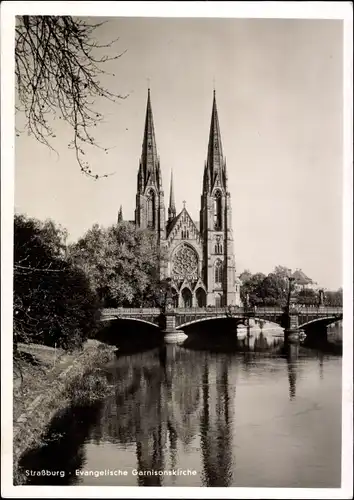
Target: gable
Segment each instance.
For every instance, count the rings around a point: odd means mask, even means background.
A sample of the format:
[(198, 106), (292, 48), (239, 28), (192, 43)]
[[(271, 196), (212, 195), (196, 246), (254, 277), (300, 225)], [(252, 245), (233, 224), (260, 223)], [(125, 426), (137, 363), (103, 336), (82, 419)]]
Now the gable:
[(174, 239), (189, 240), (200, 240), (200, 235), (198, 230), (194, 222), (191, 218), (186, 209), (184, 208), (172, 223), (170, 227), (168, 228), (167, 241), (171, 242)]

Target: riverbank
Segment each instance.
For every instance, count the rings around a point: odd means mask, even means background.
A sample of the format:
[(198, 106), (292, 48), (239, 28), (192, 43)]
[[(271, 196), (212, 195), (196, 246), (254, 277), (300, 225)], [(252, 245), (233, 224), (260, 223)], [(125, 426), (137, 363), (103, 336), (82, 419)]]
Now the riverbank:
[(104, 396), (108, 390), (108, 385), (100, 372), (100, 368), (114, 357), (115, 347), (106, 345), (94, 340), (88, 340), (82, 350), (69, 353), (64, 351), (43, 346), (29, 345), (19, 345), (20, 358), (14, 364), (13, 413), (13, 455), (14, 485), (23, 484), (23, 478), (19, 469), (19, 460), (24, 453), (34, 447), (44, 443), (45, 432), (53, 417), (57, 412), (74, 403), (89, 403)]

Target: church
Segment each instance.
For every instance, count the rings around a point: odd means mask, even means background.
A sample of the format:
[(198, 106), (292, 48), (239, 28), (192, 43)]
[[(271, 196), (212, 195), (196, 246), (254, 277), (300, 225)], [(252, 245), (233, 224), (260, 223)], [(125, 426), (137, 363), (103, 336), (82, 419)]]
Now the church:
[(148, 94), (142, 150), (137, 177), (137, 186), (135, 220), (136, 227), (150, 230), (156, 233), (157, 240), (166, 258), (162, 260), (160, 274), (162, 278), (171, 278), (175, 307), (202, 307), (209, 306), (220, 307), (239, 304), (239, 284), (235, 274), (235, 263), (231, 214), (231, 198), (228, 189), (227, 168), (223, 153), (216, 101), (215, 89), (213, 95), (213, 101), (207, 158), (204, 166), (199, 221), (192, 218), (185, 206), (177, 214), (175, 202), (172, 172), (171, 177), (168, 211), (166, 220), (165, 202), (162, 184), (162, 175), (155, 134), (150, 93), (150, 88)]

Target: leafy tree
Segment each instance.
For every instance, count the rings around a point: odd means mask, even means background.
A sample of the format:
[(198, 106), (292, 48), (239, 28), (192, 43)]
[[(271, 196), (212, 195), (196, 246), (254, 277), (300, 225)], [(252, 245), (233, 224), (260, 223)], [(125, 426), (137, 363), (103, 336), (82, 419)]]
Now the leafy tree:
[(249, 279), (242, 284), (241, 287), (240, 293), (243, 304), (247, 304), (247, 296), (248, 300), (250, 306), (261, 305), (263, 301), (261, 294), (261, 289), (263, 281), (265, 277), (264, 273), (258, 273), (251, 275)]
[[(285, 306), (287, 302), (290, 284), (288, 279), (291, 275), (291, 270), (284, 266), (276, 266), (273, 272), (266, 276), (260, 272), (253, 275), (247, 270), (243, 272), (240, 276), (243, 282), (241, 286), (241, 299), (245, 305), (248, 296), (248, 301), (250, 306)], [(303, 288), (297, 292), (292, 284), (292, 295), (299, 304), (308, 305), (319, 305), (319, 293), (312, 289)], [(343, 300), (343, 293), (341, 288), (336, 291), (326, 291), (324, 295), (324, 304), (330, 306), (342, 306)]]
[(319, 296), (318, 292), (317, 292), (312, 289), (307, 289), (305, 288), (296, 293), (296, 297), (297, 301), (299, 304), (308, 305), (318, 305), (319, 303)]
[(163, 257), (157, 244), (155, 235), (151, 231), (136, 229), (134, 225), (127, 222), (122, 222), (108, 228), (103, 228), (95, 225), (75, 244), (70, 247), (69, 252), (73, 263), (83, 270), (90, 280), (92, 289), (96, 291), (100, 299), (105, 306), (147, 306), (158, 305), (161, 299), (158, 263)]
[(271, 273), (260, 282), (259, 293), (265, 306), (283, 306), (286, 304), (287, 296), (287, 284), (285, 278), (278, 274)]
[(250, 270), (248, 268), (241, 273), (239, 277), (242, 282), (245, 282), (252, 277), (252, 274)]
[(324, 295), (324, 301), (325, 305), (330, 306), (343, 306), (343, 292), (342, 288), (340, 288), (336, 291), (326, 291)]
[(243, 281), (241, 288), (241, 298), (244, 304), (246, 302), (246, 298), (248, 294), (249, 306), (283, 306), (286, 304), (288, 292), (289, 282), (288, 278), (290, 270), (288, 268), (281, 266), (277, 266), (273, 273), (268, 274), (268, 276), (262, 273), (257, 273), (253, 275), (248, 271), (244, 271), (241, 276)]
[[(24, 113), (27, 132), (43, 144), (53, 149), (53, 140), (56, 136), (52, 121), (56, 119), (66, 122), (72, 130), (72, 140), (68, 146), (74, 149), (77, 161), (83, 173), (92, 177), (97, 178), (85, 156), (85, 147), (90, 146), (98, 147), (107, 153), (107, 148), (102, 148), (96, 141), (91, 132), (103, 118), (93, 107), (97, 100), (102, 98), (115, 102), (126, 97), (114, 93), (101, 85), (99, 78), (110, 73), (102, 69), (104, 63), (120, 58), (124, 53), (117, 54), (111, 57), (107, 56), (107, 48), (112, 46), (117, 40), (101, 45), (94, 37), (96, 32), (104, 23), (91, 24), (84, 20), (66, 16), (18, 16), (16, 20), (15, 35), (15, 49), (16, 109)], [(100, 55), (103, 50), (105, 55)]]
[(82, 271), (74, 267), (67, 261), (64, 249), (66, 233), (62, 228), (57, 228), (52, 221), (41, 222), (35, 219), (28, 218), (23, 215), (15, 215), (14, 226), (14, 337), (15, 351), (18, 341), (39, 343), (66, 348), (80, 346), (96, 327), (98, 307), (97, 297), (91, 290), (87, 279)]

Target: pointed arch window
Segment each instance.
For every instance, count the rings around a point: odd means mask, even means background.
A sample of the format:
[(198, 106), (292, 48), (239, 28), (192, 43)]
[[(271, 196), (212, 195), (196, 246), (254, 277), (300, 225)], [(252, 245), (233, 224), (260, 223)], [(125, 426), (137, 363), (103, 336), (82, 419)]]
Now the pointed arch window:
[(215, 254), (221, 255), (223, 253), (223, 249), (222, 244), (218, 243), (215, 246)]
[(206, 295), (205, 291), (201, 288), (198, 288), (196, 292), (196, 299), (198, 307), (205, 307), (206, 305)]
[(191, 291), (187, 288), (184, 288), (182, 292), (182, 302), (184, 307), (187, 308), (192, 307), (192, 295)]
[(223, 280), (223, 266), (221, 261), (219, 260), (217, 260), (215, 264), (215, 284), (222, 284)]
[(148, 228), (153, 229), (155, 228), (155, 194), (153, 190), (150, 190), (148, 194), (147, 201), (147, 224)]
[(221, 191), (217, 190), (214, 195), (213, 205), (214, 217), (214, 229), (218, 230), (222, 228), (222, 206)]
[(219, 236), (217, 236), (217, 238), (215, 246), (215, 254), (221, 255), (223, 252), (223, 246), (221, 242), (221, 237)]

